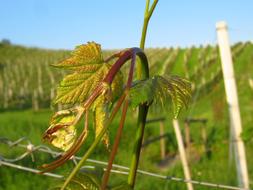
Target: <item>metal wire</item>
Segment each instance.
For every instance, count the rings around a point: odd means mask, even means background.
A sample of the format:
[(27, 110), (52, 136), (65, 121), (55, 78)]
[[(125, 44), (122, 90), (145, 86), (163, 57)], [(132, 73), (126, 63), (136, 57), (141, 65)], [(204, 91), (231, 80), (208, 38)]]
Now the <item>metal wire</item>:
[[(39, 174), (38, 173), (41, 171), (36, 169), (35, 169), (27, 167), (26, 167), (19, 165), (8, 162), (6, 162), (2, 160), (0, 160), (0, 166), (6, 166), (14, 168), (25, 171), (35, 173)], [(64, 177), (60, 175), (47, 172), (42, 174), (43, 175), (56, 178), (62, 178)]]
[[(31, 155), (33, 152), (37, 151), (47, 153), (54, 157), (56, 157), (62, 154), (62, 152), (57, 152), (52, 150), (48, 147), (43, 145), (36, 146), (32, 144), (31, 143), (27, 138), (21, 138), (16, 141), (12, 141), (6, 138), (1, 138), (0, 136), (0, 143), (2, 143), (6, 144), (10, 147), (16, 146), (18, 147), (25, 148), (26, 152), (16, 158), (12, 159), (8, 159), (3, 157), (2, 155), (0, 158), (0, 166), (6, 166), (19, 169), (25, 171), (35, 173), (37, 173), (41, 171), (36, 169), (21, 166), (13, 163), (23, 159), (27, 156)], [(163, 175), (142, 170), (137, 170), (138, 173), (144, 175), (161, 179), (171, 181), (173, 181), (185, 183), (191, 183), (197, 185), (205, 186), (207, 187), (223, 189), (236, 190), (251, 190), (239, 187), (233, 186), (207, 182), (194, 180), (187, 180), (183, 178), (176, 177)], [(113, 168), (114, 168), (111, 172), (119, 174), (128, 175), (130, 169), (128, 167), (120, 165), (114, 164), (113, 163)], [(87, 162), (100, 165), (107, 166), (107, 162), (95, 160), (93, 159), (87, 159)], [(63, 178), (63, 176), (57, 174), (51, 173), (46, 173), (42, 174), (50, 177), (59, 178)], [(74, 156), (70, 159), (76, 163), (78, 159), (79, 160), (82, 158)], [(82, 168), (94, 168), (94, 166), (85, 166)], [(22, 144), (23, 140), (28, 142), (28, 144)], [(106, 168), (103, 169), (106, 170)]]
[[(57, 174), (51, 173), (49, 172), (41, 173), (40, 174), (41, 170), (36, 169), (23, 166), (0, 160), (0, 167), (1, 165), (10, 167), (25, 171), (38, 174), (47, 176), (61, 179), (61, 178), (65, 177), (64, 176)], [(111, 170), (112, 173), (122, 174), (124, 175), (128, 175), (128, 172), (121, 171), (117, 170)], [(86, 165), (88, 166), (84, 166), (80, 169), (90, 168), (88, 169), (95, 169), (95, 166), (90, 166)], [(104, 172), (106, 169), (107, 168), (104, 168)]]

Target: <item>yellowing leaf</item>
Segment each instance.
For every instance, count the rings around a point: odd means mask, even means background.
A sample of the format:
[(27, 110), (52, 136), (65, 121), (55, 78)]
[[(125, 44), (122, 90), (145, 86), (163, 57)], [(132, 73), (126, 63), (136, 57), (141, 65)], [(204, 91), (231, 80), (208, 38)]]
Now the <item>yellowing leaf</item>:
[[(99, 96), (92, 105), (92, 109), (94, 113), (94, 120), (95, 136), (97, 137), (105, 126), (108, 120), (109, 116), (109, 108), (114, 101), (122, 94), (123, 90), (123, 79), (122, 74), (120, 71), (115, 77), (115, 78), (111, 86), (107, 85), (108, 84), (103, 84), (105, 89), (104, 93)], [(107, 131), (104, 136), (103, 135), (102, 141), (108, 150), (110, 144), (109, 139), (109, 132)]]
[(90, 42), (85, 45), (81, 45), (76, 47), (71, 57), (53, 66), (74, 70), (75, 72), (66, 76), (61, 82), (57, 90), (57, 95), (53, 103), (69, 104), (73, 104), (79, 102), (84, 102), (86, 99), (104, 77), (107, 71), (108, 71), (107, 66), (103, 61), (103, 59), (100, 45), (93, 42)]
[(119, 71), (116, 75), (113, 81), (111, 86), (112, 92), (113, 102), (122, 95), (124, 87), (124, 82), (123, 75), (121, 71)]
[(96, 71), (98, 66), (99, 68), (100, 66), (96, 64), (100, 64), (104, 62), (103, 59), (100, 45), (95, 43), (96, 42), (89, 42), (86, 44), (82, 44), (84, 45), (77, 46), (73, 52), (71, 57), (57, 64), (52, 65), (56, 67), (61, 67), (66, 69), (77, 70), (81, 69), (84, 70), (89, 70)]
[[(103, 59), (100, 45), (93, 42), (90, 42), (85, 45), (77, 46), (71, 57), (53, 66), (57, 67), (74, 71), (74, 72), (64, 77), (57, 90), (57, 95), (53, 103), (70, 104), (80, 104), (86, 101), (89, 97), (100, 84), (103, 88), (103, 90), (92, 104), (91, 111), (93, 109), (95, 118), (94, 119), (96, 133), (96, 137), (103, 128), (108, 118), (109, 113), (108, 108), (121, 94), (124, 87), (122, 73), (118, 71), (111, 85), (102, 81), (108, 73), (111, 67), (111, 64), (105, 63)], [(54, 117), (50, 127), (44, 137), (55, 146), (65, 150), (67, 150), (72, 146), (75, 141), (76, 131), (75, 126), (69, 121), (73, 119), (73, 113), (69, 113), (69, 110), (65, 110), (60, 112)], [(109, 142), (108, 132), (107, 132), (103, 138), (104, 143), (108, 148)]]
[[(64, 127), (55, 132), (54, 135), (55, 139), (54, 137), (51, 142), (52, 145), (65, 151), (67, 151), (74, 143), (76, 139), (76, 130), (75, 126), (71, 125), (67, 126), (69, 127)], [(63, 119), (62, 118), (61, 122), (65, 122), (70, 121), (68, 120), (75, 118), (73, 117), (67, 117)]]
[(104, 64), (100, 64), (102, 65), (94, 72), (81, 70), (74, 73), (66, 76), (61, 82), (60, 85), (57, 90), (57, 96), (54, 101), (54, 103), (71, 104), (84, 102), (91, 93), (103, 79), (106, 74), (107, 74), (109, 65)]
[[(109, 112), (108, 103), (105, 102), (100, 105), (101, 106), (96, 106), (95, 110), (94, 111), (94, 115), (95, 133), (96, 137), (100, 134), (101, 130), (105, 127), (105, 125), (109, 118)], [(102, 141), (107, 148), (109, 147), (109, 137), (108, 130), (103, 137), (102, 140)]]
[(43, 139), (47, 141), (52, 144), (52, 145), (65, 151), (67, 151), (74, 143), (76, 139), (77, 134), (76, 133), (76, 126), (75, 126), (78, 121), (83, 113), (84, 109), (81, 106), (72, 109), (60, 111), (53, 115), (52, 120), (51, 118), (50, 126), (45, 133), (43, 137)]
[[(57, 89), (57, 95), (53, 103), (70, 104), (81, 103), (85, 101), (87, 98), (105, 77), (111, 67), (111, 65), (107, 63), (104, 63), (102, 56), (101, 47), (97, 43), (92, 42), (85, 45), (78, 46), (73, 53), (72, 57), (69, 58), (53, 66), (62, 68), (74, 70), (74, 73), (68, 75), (61, 81), (59, 86)], [(116, 97), (114, 93), (115, 91), (117, 95), (122, 90), (123, 86), (123, 80), (120, 74), (117, 74), (112, 84), (112, 96)]]

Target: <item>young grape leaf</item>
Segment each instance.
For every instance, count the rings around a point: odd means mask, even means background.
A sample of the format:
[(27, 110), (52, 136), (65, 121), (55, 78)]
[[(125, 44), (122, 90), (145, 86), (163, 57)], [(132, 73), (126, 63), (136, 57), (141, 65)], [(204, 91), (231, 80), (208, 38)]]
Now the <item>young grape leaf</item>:
[[(101, 131), (105, 126), (105, 125), (109, 118), (109, 104), (104, 101), (100, 106), (96, 106), (94, 110), (94, 122), (95, 134), (96, 138), (100, 133)], [(103, 137), (102, 140), (102, 141), (106, 147), (107, 148), (109, 148), (109, 137), (108, 130)]]
[[(53, 66), (66, 69), (72, 70), (75, 72), (68, 75), (61, 81), (59, 86), (57, 89), (57, 95), (54, 101), (54, 104), (60, 103), (63, 104), (71, 104), (80, 103), (84, 102), (98, 85), (104, 78), (108, 72), (112, 65), (105, 63), (103, 59), (100, 45), (93, 42), (87, 43), (89, 44), (77, 46), (73, 53), (71, 57), (57, 64), (53, 65)], [(112, 86), (117, 85), (117, 89), (115, 88), (111, 90), (115, 90), (122, 89), (123, 79), (117, 75), (112, 85)]]
[(100, 45), (95, 43), (96, 42), (88, 42), (88, 43), (84, 45), (80, 45), (76, 47), (71, 57), (59, 63), (55, 64), (53, 64), (53, 66), (62, 68), (66, 69), (75, 70), (97, 70), (97, 67), (100, 67), (100, 63), (101, 64), (104, 62), (101, 50), (101, 46)]
[(80, 103), (84, 102), (91, 93), (103, 79), (108, 70), (107, 68), (108, 66), (104, 64), (102, 66), (95, 71), (93, 73), (88, 71), (80, 70), (72, 74), (68, 75), (61, 81), (60, 85), (57, 89), (57, 95), (54, 101), (54, 103), (69, 104)]
[[(111, 68), (111, 64), (104, 62), (100, 45), (93, 42), (89, 42), (84, 45), (77, 46), (71, 57), (53, 66), (74, 71), (73, 73), (66, 76), (64, 78), (61, 82), (57, 90), (57, 95), (53, 103), (70, 104), (79, 104), (84, 102), (90, 95), (98, 85), (103, 85), (103, 91), (93, 103), (91, 108), (95, 113), (95, 120), (96, 137), (103, 128), (108, 117), (108, 108), (121, 94), (124, 87), (122, 73), (118, 71), (111, 85), (108, 84), (102, 81)], [(64, 150), (68, 150), (72, 146), (76, 139), (76, 131), (75, 127), (72, 123), (74, 122), (75, 116), (69, 109), (56, 113), (52, 120), (49, 129), (45, 132), (44, 138), (55, 146)], [(109, 138), (107, 133), (103, 138), (104, 143), (108, 148), (109, 142)], [(107, 112), (103, 112), (105, 107), (107, 107)]]
[(83, 114), (84, 108), (80, 106), (71, 109), (65, 110), (60, 111), (54, 114), (50, 122), (50, 126), (46, 131), (43, 136), (43, 139), (47, 141), (52, 144), (52, 145), (65, 151), (66, 151), (73, 145), (75, 141), (77, 136), (76, 131), (76, 124), (79, 120), (82, 114)]
[(121, 184), (111, 188), (111, 190), (132, 190), (133, 188), (129, 185), (127, 183), (123, 183)]
[(119, 71), (116, 75), (111, 85), (111, 90), (112, 102), (116, 102), (114, 101), (116, 100), (122, 95), (124, 87), (124, 82), (123, 75), (121, 71)]
[[(99, 190), (101, 186), (101, 182), (100, 181), (96, 175), (92, 173), (88, 173), (80, 172), (78, 174), (73, 177), (65, 189), (68, 190)], [(63, 184), (58, 184), (58, 185), (50, 189), (51, 190), (60, 190), (62, 185)]]
[(131, 88), (129, 93), (131, 105), (136, 108), (138, 105), (146, 102), (146, 103), (150, 104), (154, 101), (160, 101), (163, 105), (166, 101), (166, 100), (169, 96), (171, 97), (174, 109), (174, 117), (176, 118), (178, 115), (180, 111), (183, 106), (187, 107), (189, 100), (191, 96), (191, 87), (190, 83), (186, 80), (182, 78), (176, 76), (166, 77), (158, 76), (154, 76), (154, 77), (136, 82)]

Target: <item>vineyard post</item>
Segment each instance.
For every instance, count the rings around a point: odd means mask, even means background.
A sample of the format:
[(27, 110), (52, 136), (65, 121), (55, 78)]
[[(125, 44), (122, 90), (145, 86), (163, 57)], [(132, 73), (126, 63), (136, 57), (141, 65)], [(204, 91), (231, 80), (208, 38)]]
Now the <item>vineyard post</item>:
[(220, 54), (221, 58), (222, 68), (224, 80), (226, 95), (227, 101), (230, 117), (230, 125), (232, 133), (232, 140), (233, 146), (235, 153), (237, 173), (237, 176), (240, 187), (248, 189), (249, 187), (249, 181), (248, 177), (246, 157), (244, 144), (240, 136), (242, 130), (240, 114), (238, 99), (237, 90), (234, 74), (231, 52), (228, 35), (227, 26), (226, 22), (222, 21), (216, 23), (216, 27), (219, 47)]
[[(186, 154), (183, 141), (182, 135), (180, 130), (179, 123), (177, 119), (173, 119), (173, 125), (176, 136), (180, 157), (182, 164), (185, 177), (186, 180), (191, 180), (191, 177), (189, 167), (187, 161)], [(187, 185), (187, 189), (189, 190), (193, 190), (193, 186), (192, 183), (186, 183)]]
[(6, 109), (9, 107), (9, 92), (8, 94), (9, 90), (9, 85), (7, 81), (8, 81), (8, 76), (6, 72), (6, 68), (3, 73), (3, 79), (5, 83), (6, 84), (2, 87), (4, 88), (3, 93), (3, 108)]
[(32, 103), (33, 109), (34, 111), (38, 111), (39, 110), (39, 106), (38, 93), (37, 89), (34, 89), (33, 92), (32, 99)]
[[(166, 148), (166, 143), (165, 138), (161, 138), (160, 140), (160, 146), (161, 160), (164, 160), (166, 156), (166, 150), (165, 146)], [(161, 137), (164, 136), (165, 132), (165, 130), (164, 121), (160, 121), (160, 135)]]
[(251, 78), (249, 78), (248, 81), (250, 87), (253, 91), (253, 79)]
[(202, 122), (201, 125), (201, 137), (203, 145), (203, 149), (206, 153), (207, 152), (206, 148), (207, 140), (206, 125), (206, 122)]
[(3, 82), (3, 78), (0, 72), (0, 96), (2, 100), (3, 98), (3, 93), (4, 95), (3, 91), (4, 93)]
[(186, 120), (185, 119), (184, 125), (185, 139), (186, 147), (189, 153), (190, 151), (189, 152), (190, 149), (190, 144), (191, 144), (190, 140), (191, 142), (190, 137), (190, 122)]

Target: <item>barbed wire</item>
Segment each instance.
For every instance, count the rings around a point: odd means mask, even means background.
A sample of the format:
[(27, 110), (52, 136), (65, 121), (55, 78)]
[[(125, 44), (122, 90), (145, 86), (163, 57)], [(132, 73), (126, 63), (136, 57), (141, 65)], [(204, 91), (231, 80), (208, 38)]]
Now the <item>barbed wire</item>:
[[(13, 159), (2, 157), (4, 156), (0, 155), (0, 166), (6, 166), (33, 173), (38, 173), (41, 171), (40, 170), (19, 165), (14, 163), (23, 159), (28, 156), (31, 156), (33, 162), (35, 159), (33, 153), (36, 152), (41, 152), (50, 154), (54, 158), (61, 155), (64, 152), (57, 152), (44, 145), (40, 145), (36, 146), (29, 141), (30, 140), (25, 137), (23, 137), (15, 141), (11, 141), (10, 139), (4, 137), (0, 137), (0, 143), (5, 144), (6, 144), (11, 148), (17, 146), (15, 147), (20, 147), (25, 149), (26, 151), (22, 154)], [(249, 189), (233, 186), (220, 184), (194, 180), (185, 180), (187, 179), (172, 176), (168, 176), (150, 172), (142, 170), (137, 170), (138, 173), (144, 175), (161, 179), (165, 180), (172, 181), (187, 183), (191, 183), (195, 185), (199, 185), (208, 187), (213, 188), (225, 189), (234, 190), (251, 190)], [(113, 164), (113, 168), (112, 172), (115, 173), (124, 175), (128, 175), (130, 169), (128, 167), (116, 164)], [(107, 162), (91, 159), (87, 159), (87, 162), (94, 164), (105, 166), (107, 166)], [(43, 173), (43, 175), (56, 178), (63, 178), (64, 176), (57, 174), (46, 172), (47, 173)], [(82, 159), (80, 158), (82, 157), (74, 156), (71, 159), (76, 165), (77, 161), (78, 160)], [(81, 167), (84, 168), (95, 168), (95, 166), (88, 165)], [(23, 142), (27, 142), (27, 144), (23, 144)], [(106, 168), (103, 169), (106, 170)]]

